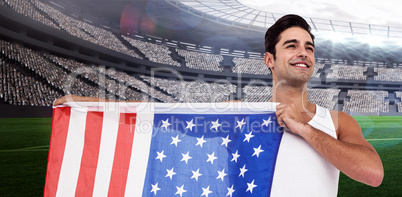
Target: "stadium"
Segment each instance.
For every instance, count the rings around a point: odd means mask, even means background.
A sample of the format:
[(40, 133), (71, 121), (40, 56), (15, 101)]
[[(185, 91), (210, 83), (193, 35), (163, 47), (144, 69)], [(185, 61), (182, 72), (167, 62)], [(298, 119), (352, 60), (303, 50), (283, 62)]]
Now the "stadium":
[[(245, 6), (239, 1), (229, 1), (213, 0), (205, 2), (184, 0), (89, 1), (33, 0), (0, 0), (0, 45), (1, 49), (0, 72), (0, 120), (1, 196), (40, 196), (43, 192), (50, 133), (53, 100), (68, 94), (122, 100), (139, 100), (166, 103), (206, 103), (239, 100), (247, 102), (267, 102), (272, 95), (272, 74), (263, 61), (265, 51), (263, 42), (266, 29), (284, 14), (268, 12)], [(383, 160), (385, 175), (383, 183), (379, 188), (372, 188), (356, 182), (341, 174), (339, 196), (399, 196), (402, 192), (398, 185), (401, 181), (400, 161), (402, 118), (402, 62), (401, 53), (402, 27), (360, 23), (303, 16), (311, 26), (316, 37), (316, 63), (313, 77), (308, 84), (308, 99), (312, 102), (331, 110), (337, 110), (349, 113), (358, 121), (366, 138), (376, 149)]]

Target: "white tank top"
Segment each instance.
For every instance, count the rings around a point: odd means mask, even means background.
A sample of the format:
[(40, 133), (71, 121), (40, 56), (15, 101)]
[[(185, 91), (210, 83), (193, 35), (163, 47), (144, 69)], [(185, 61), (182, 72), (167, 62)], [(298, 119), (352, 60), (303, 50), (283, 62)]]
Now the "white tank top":
[[(336, 168), (307, 143), (303, 138), (289, 131), (285, 131), (283, 134), (280, 146), (278, 152), (271, 191), (271, 196), (276, 197), (302, 196), (315, 197), (335, 197), (337, 196), (339, 176), (339, 170)], [(312, 120), (308, 124), (315, 128), (324, 132), (335, 138), (337, 138), (335, 127), (328, 109), (316, 105), (316, 113)]]

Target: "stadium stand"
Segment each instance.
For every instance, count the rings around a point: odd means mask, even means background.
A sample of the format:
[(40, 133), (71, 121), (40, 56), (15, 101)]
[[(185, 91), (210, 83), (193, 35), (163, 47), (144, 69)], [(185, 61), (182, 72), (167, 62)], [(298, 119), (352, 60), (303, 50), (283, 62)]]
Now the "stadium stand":
[(177, 61), (173, 60), (171, 56), (169, 55), (172, 53), (167, 46), (162, 45), (158, 44), (155, 44), (134, 39), (131, 38), (123, 35), (122, 37), (132, 45), (140, 50), (150, 61), (158, 63), (180, 67), (181, 65)]
[(111, 79), (104, 74), (99, 72), (99, 66), (93, 65), (87, 65), (73, 60), (45, 54), (45, 56), (49, 59), (55, 64), (60, 66), (66, 69), (75, 75), (79, 75), (94, 83), (99, 87), (104, 88), (108, 92), (112, 95), (118, 96), (113, 100), (143, 100), (148, 97), (132, 89), (127, 87), (123, 83), (119, 83), (115, 80)]
[[(400, 103), (397, 103), (397, 109), (399, 113), (402, 113), (402, 102), (398, 102)], [(400, 98), (402, 101), (402, 92), (395, 92), (397, 98)]]
[(207, 70), (212, 71), (216, 71), (223, 72), (223, 67), (219, 64), (223, 61), (223, 57), (222, 55), (210, 54), (196, 52), (179, 49), (176, 48), (176, 52), (181, 56), (184, 57), (186, 63), (186, 67), (196, 69)]
[(389, 102), (384, 101), (384, 98), (389, 96), (387, 91), (379, 91), (357, 90), (348, 90), (347, 96), (349, 96), (350, 100), (344, 102), (343, 111), (348, 112), (370, 113), (377, 112), (375, 113), (382, 112), (389, 112)]
[[(9, 76), (23, 76), (24, 80), (21, 84), (29, 82), (38, 83), (44, 86), (39, 88), (43, 91), (47, 89), (57, 97), (64, 94), (75, 94), (85, 96), (105, 97), (120, 100), (150, 100), (158, 102), (221, 102), (242, 94), (236, 91), (237, 85), (220, 84), (192, 81), (190, 80), (201, 80), (212, 81), (223, 77), (231, 83), (235, 84), (238, 79), (237, 73), (255, 75), (256, 79), (269, 81), (272, 77), (262, 58), (262, 53), (232, 49), (203, 47), (201, 51), (201, 45), (188, 43), (187, 51), (182, 41), (175, 41), (141, 34), (135, 38), (120, 35), (101, 25), (99, 21), (91, 22), (68, 14), (47, 1), (31, 0), (0, 0), (0, 5), (28, 17), (75, 37), (82, 39), (82, 43), (95, 43), (94, 47), (89, 55), (91, 59), (84, 58), (69, 54), (63, 54), (62, 57), (69, 56), (85, 61), (98, 63), (81, 63), (73, 59), (64, 58), (49, 54), (61, 54), (48, 47), (37, 47), (33, 50), (25, 47), (25, 41), (17, 39), (18, 45), (14, 42), (16, 38), (11, 38), (13, 43), (0, 40), (1, 48), (2, 75)], [(395, 68), (385, 68), (390, 64), (379, 61), (372, 61), (350, 60), (317, 57), (313, 77), (318, 78), (336, 79), (328, 82), (313, 81), (308, 90), (308, 100), (332, 110), (337, 103), (336, 97), (342, 101), (339, 105), (345, 112), (374, 113), (402, 112), (402, 102), (398, 99), (390, 98), (386, 100), (388, 92), (396, 92), (396, 97), (400, 98), (398, 91), (402, 87), (398, 82), (402, 81), (402, 68), (397, 68), (402, 63), (393, 63)], [(159, 67), (165, 65), (176, 66), (178, 72), (184, 76), (185, 81), (167, 80), (173, 76), (165, 73), (153, 78), (144, 76), (140, 77), (132, 70), (127, 73), (113, 68), (130, 67), (131, 66), (144, 70), (152, 69), (154, 65), (138, 59), (145, 58)], [(249, 86), (242, 84), (243, 98), (236, 98), (244, 101), (255, 102), (263, 102), (268, 101), (272, 93), (272, 88), (259, 86)], [(7, 103), (18, 105), (48, 105), (52, 97), (32, 102), (24, 99), (19, 101), (9, 96), (13, 90), (8, 83), (13, 84), (21, 82), (2, 79), (1, 98)], [(95, 54), (105, 48), (134, 57), (132, 62), (117, 59), (101, 58)], [(371, 90), (384, 88), (384, 97), (372, 94)], [(73, 51), (81, 55), (81, 48), (76, 49), (75, 45), (64, 48)], [(349, 93), (348, 89), (369, 89), (361, 93)], [(38, 39), (44, 43), (52, 46), (52, 41)], [(241, 79), (247, 82), (255, 77), (248, 76)], [(99, 66), (98, 59), (104, 62), (106, 66)], [(232, 66), (231, 70), (224, 70), (224, 66)], [(16, 97), (23, 98), (22, 94), (13, 93)], [(247, 59), (244, 54), (255, 54)], [(347, 80), (360, 80), (356, 82), (351, 82)], [(213, 54), (220, 50), (220, 55)], [(108, 61), (114, 64), (108, 66)], [(353, 62), (353, 66), (346, 65)], [(335, 86), (340, 89), (331, 89)], [(186, 66), (180, 67), (181, 63)]]
[(33, 19), (47, 25), (59, 30), (61, 30), (61, 28), (47, 16), (42, 12), (41, 14), (41, 10), (37, 10), (35, 7), (35, 3), (40, 3), (40, 2), (33, 0), (34, 1), (18, 0), (1, 0), (1, 5), (6, 6), (7, 6), (13, 9), (17, 12)]
[(327, 74), (327, 78), (334, 79), (340, 79), (359, 80), (366, 80), (367, 78), (367, 76), (363, 75), (363, 72), (367, 72), (367, 67), (355, 66), (342, 65), (334, 64), (335, 65), (331, 65), (330, 71), (331, 72)]
[(245, 102), (268, 102), (272, 96), (272, 94), (273, 88), (268, 86), (254, 86), (248, 85), (243, 88), (244, 97), (243, 100)]
[(375, 76), (374, 75), (374, 80), (379, 81), (389, 81), (402, 82), (402, 69), (400, 68), (374, 68), (374, 72), (375, 72), (379, 75)]
[(330, 110), (333, 110), (337, 101), (336, 99), (334, 102), (334, 98), (339, 95), (340, 91), (339, 89), (308, 89), (308, 93), (307, 93), (309, 101), (315, 104), (317, 104), (321, 106)]
[(22, 0), (5, 0), (4, 3), (15, 11), (40, 22), (44, 24), (66, 32), (72, 35), (82, 39), (104, 47), (124, 54), (132, 56), (136, 58), (142, 59), (135, 51), (128, 48), (112, 33), (109, 31), (86, 22), (66, 15), (50, 6), (37, 0), (32, 0), (28, 1)]
[(226, 101), (230, 100), (230, 94), (236, 92), (236, 86), (231, 84), (224, 84), (210, 83), (195, 81), (188, 82), (184, 81), (171, 80), (158, 78), (145, 76), (141, 76), (142, 79), (147, 82), (154, 86), (158, 87), (169, 94), (175, 97), (178, 101), (183, 102), (195, 103), (210, 102), (219, 102)]
[(318, 71), (324, 68), (325, 65), (320, 63), (316, 63), (314, 67), (314, 71), (312, 77), (314, 77), (319, 78), (321, 73), (319, 72)]
[(1, 78), (0, 83), (0, 98), (4, 99), (5, 102), (15, 105), (20, 105), (43, 106), (51, 106), (52, 102), (57, 98), (63, 95), (56, 91), (47, 85), (39, 81), (32, 77), (26, 75), (20, 71), (14, 66), (8, 63), (1, 59), (0, 64), (0, 74)]
[[(126, 73), (112, 69), (107, 69), (100, 67), (96, 67), (100, 73), (101, 73), (117, 81), (135, 89), (142, 92), (163, 102), (170, 103), (174, 103), (178, 101), (173, 98), (174, 97), (169, 96), (158, 90), (156, 90), (152, 87), (151, 87), (144, 82), (134, 77), (129, 75)], [(142, 95), (142, 97), (140, 98), (134, 98), (128, 100), (144, 100)]]
[[(335, 96), (339, 96), (340, 90), (338, 89), (309, 89), (307, 90), (308, 100), (313, 103), (317, 104), (330, 110), (334, 109), (334, 107), (336, 103), (336, 101), (334, 101)], [(243, 101), (248, 102), (267, 102), (271, 99), (273, 90), (272, 87), (266, 86), (254, 86), (248, 85), (243, 88), (243, 91), (245, 95)]]
[[(0, 40), (2, 59), (6, 59), (19, 65), (35, 75), (44, 79), (50, 86), (67, 94), (73, 94), (82, 96), (103, 97), (118, 100), (148, 100), (148, 95), (163, 102), (177, 102), (175, 99), (159, 91), (154, 90), (145, 83), (123, 72), (112, 70), (105, 71), (94, 65), (90, 66), (84, 64), (76, 61), (47, 54), (42, 55), (36, 51), (26, 48), (21, 45)], [(62, 96), (59, 93), (57, 97)], [(48, 107), (51, 104), (46, 103)], [(134, 88), (134, 90), (128, 87)]]
[(245, 58), (235, 57), (234, 59), (233, 57), (233, 62), (235, 65), (236, 66), (232, 67), (232, 72), (235, 73), (249, 74), (266, 75), (271, 75), (271, 71), (270, 70), (266, 65), (263, 59), (259, 59)]

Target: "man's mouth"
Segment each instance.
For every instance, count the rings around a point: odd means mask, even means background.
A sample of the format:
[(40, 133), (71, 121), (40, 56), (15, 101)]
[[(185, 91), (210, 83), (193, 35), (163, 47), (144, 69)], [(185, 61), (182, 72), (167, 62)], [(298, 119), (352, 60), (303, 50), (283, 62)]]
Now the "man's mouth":
[(311, 67), (306, 64), (300, 63), (296, 63), (298, 64), (291, 64), (292, 66), (304, 68), (308, 68)]

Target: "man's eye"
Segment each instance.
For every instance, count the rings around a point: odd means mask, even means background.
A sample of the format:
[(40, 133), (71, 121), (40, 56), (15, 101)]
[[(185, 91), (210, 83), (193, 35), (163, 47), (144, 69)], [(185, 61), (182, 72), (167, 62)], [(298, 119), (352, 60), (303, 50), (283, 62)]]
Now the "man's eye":
[(309, 47), (306, 49), (311, 51), (314, 52), (314, 49), (310, 47)]
[(289, 45), (285, 48), (294, 48), (296, 46), (294, 45)]

